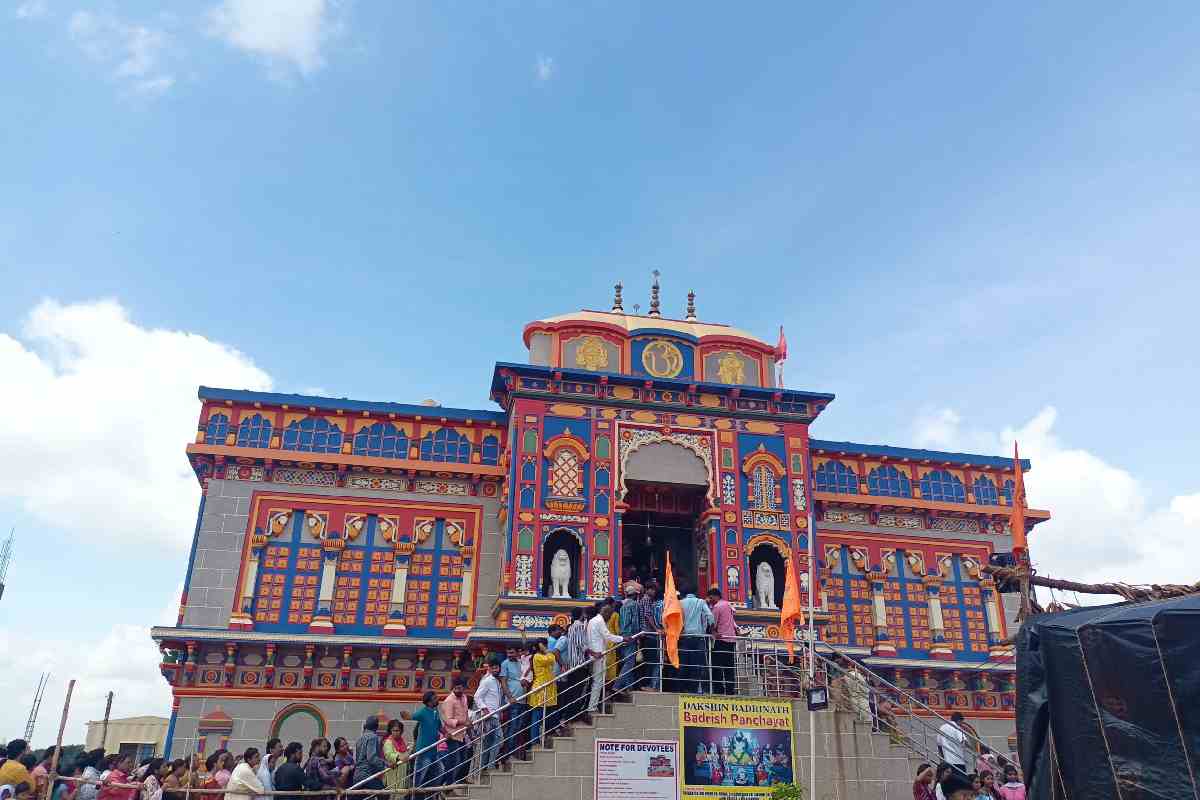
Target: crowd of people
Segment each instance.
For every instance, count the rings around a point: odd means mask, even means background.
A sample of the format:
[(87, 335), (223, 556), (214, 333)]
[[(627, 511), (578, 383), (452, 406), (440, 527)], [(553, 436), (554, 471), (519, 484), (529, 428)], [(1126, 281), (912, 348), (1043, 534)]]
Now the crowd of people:
[(996, 772), (987, 768), (981, 768), (976, 772), (966, 773), (955, 765), (943, 762), (936, 766), (926, 763), (919, 766), (913, 789), (913, 800), (1026, 800), (1026, 789), (1020, 778), (1020, 773), (1015, 765), (1008, 764), (1003, 767), (1003, 783), (998, 781)]

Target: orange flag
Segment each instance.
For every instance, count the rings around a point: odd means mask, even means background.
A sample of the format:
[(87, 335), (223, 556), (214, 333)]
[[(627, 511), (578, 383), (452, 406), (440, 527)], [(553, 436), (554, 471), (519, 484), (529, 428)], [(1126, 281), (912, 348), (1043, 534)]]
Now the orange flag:
[(780, 625), (780, 637), (786, 641), (790, 657), (794, 655), (794, 641), (797, 622), (802, 626), (805, 620), (801, 604), (800, 590), (795, 569), (795, 561), (789, 554), (787, 561), (785, 588), (781, 612)]
[(666, 633), (666, 653), (670, 663), (678, 669), (680, 665), (678, 646), (683, 627), (683, 614), (672, 572), (669, 551), (666, 558), (666, 568), (662, 618), (664, 629)]
[(1013, 550), (1019, 562), (1023, 560), (1023, 555), (1027, 550), (1026, 532), (1024, 514), (1024, 509), (1026, 500), (1022, 468), (1016, 443), (1014, 441), (1014, 470), (1015, 474), (1014, 487), (1012, 495), (1012, 506), (1010, 514), (1010, 525), (1013, 542)]

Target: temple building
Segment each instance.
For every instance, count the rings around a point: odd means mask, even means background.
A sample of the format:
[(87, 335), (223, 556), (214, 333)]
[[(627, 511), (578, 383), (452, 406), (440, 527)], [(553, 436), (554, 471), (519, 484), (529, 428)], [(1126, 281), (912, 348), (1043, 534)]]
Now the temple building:
[[(490, 382), (491, 409), (464, 409), (200, 387), (199, 427), (186, 452), (203, 491), (176, 625), (152, 629), (174, 699), (166, 748), (170, 755), (259, 746), (271, 735), (306, 742), (317, 736), (357, 736), (365, 717), (413, 703), (425, 689), (445, 691), (458, 673), (472, 680), (487, 654), (566, 619), (570, 609), (618, 593), (623, 577), (660, 578), (669, 552), (677, 584), (699, 593), (716, 585), (733, 604), (742, 636), (776, 638), (787, 560), (796, 563), (807, 605), (807, 561), (816, 554), (815, 616), (820, 638), (941, 710), (959, 709), (973, 719), (1012, 718), (1014, 681), (1009, 633), (1012, 602), (980, 568), (1011, 550), (1012, 459), (821, 439), (809, 433), (835, 395), (778, 386), (780, 347), (736, 328), (698, 320), (691, 296), (683, 319), (662, 316), (656, 284), (648, 315), (625, 313), (619, 290), (610, 311), (580, 311), (530, 322), (523, 331), (528, 363), (496, 363)], [(1049, 518), (1048, 511), (1025, 510), (1028, 527)]]

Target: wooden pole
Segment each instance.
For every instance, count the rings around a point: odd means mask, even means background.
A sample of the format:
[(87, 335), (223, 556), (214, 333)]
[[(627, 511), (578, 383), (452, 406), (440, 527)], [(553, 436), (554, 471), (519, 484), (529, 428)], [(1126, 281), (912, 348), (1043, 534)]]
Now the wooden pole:
[(110, 715), (114, 693), (110, 691), (107, 695), (106, 708), (103, 721), (102, 732), (101, 748), (107, 750), (107, 736), (109, 728)]
[(69, 682), (57, 736), (55, 750), (52, 757), (46, 787), (46, 799), (50, 798), (57, 775), (57, 769), (60, 757), (63, 737), (68, 717), (68, 713), (75, 683), (75, 679), (71, 679)]

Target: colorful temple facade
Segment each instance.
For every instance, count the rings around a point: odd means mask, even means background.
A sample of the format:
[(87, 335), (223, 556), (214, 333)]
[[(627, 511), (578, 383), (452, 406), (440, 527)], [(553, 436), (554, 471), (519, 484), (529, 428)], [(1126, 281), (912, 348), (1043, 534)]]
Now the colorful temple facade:
[[(809, 431), (834, 395), (777, 387), (777, 347), (742, 330), (697, 320), (690, 300), (685, 320), (660, 316), (656, 290), (649, 315), (625, 314), (619, 293), (610, 312), (584, 311), (532, 322), (523, 330), (529, 363), (496, 363), (490, 388), (496, 411), (203, 388), (197, 435), (186, 451), (203, 490), (177, 625), (152, 629), (174, 697), (168, 746), (172, 754), (260, 745), (270, 735), (306, 742), (317, 735), (355, 737), (365, 717), (411, 703), (426, 689), (446, 690), (457, 673), (472, 677), (487, 654), (566, 617), (570, 609), (616, 593), (623, 577), (660, 577), (669, 551), (677, 583), (701, 591), (717, 585), (735, 605), (740, 631), (746, 637), (776, 637), (787, 559), (795, 560), (807, 603), (807, 563), (815, 548), (819, 636), (939, 709), (961, 709), (973, 718), (1011, 718), (1014, 684), (1008, 633), (1011, 605), (980, 567), (1011, 548), (1012, 459), (815, 439)], [(1027, 509), (1030, 528), (1050, 514)]]

